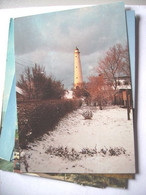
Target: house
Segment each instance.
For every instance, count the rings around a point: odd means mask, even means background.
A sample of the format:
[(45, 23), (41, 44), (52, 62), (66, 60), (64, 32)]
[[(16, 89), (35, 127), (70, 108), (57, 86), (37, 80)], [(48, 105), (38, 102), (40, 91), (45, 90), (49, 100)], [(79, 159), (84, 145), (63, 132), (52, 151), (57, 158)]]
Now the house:
[(116, 104), (120, 105), (124, 105), (124, 107), (127, 107), (127, 99), (130, 107), (131, 104), (132, 106), (132, 93), (131, 84), (130, 77), (126, 76), (120, 76), (122, 77), (117, 77), (117, 87), (116, 92), (117, 90), (116, 95)]
[(24, 101), (25, 97), (25, 94), (22, 89), (17, 86), (16, 87), (16, 95), (17, 101)]

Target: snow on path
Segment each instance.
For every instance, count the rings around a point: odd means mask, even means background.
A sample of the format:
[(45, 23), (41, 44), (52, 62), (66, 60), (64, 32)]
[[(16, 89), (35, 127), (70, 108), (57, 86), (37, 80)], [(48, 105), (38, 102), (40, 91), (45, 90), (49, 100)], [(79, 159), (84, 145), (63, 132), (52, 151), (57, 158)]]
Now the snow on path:
[[(23, 150), (28, 166), (28, 171), (30, 172), (71, 173), (134, 173), (135, 169), (134, 154), (133, 124), (133, 120), (127, 121), (127, 110), (116, 106), (114, 108), (113, 106), (102, 110), (98, 110), (97, 108), (93, 110), (93, 116), (92, 120), (84, 120), (82, 114), (84, 110), (87, 110), (87, 107), (83, 107), (69, 114), (61, 120), (54, 130), (50, 135), (46, 134), (42, 137), (42, 140), (29, 144), (30, 149), (26, 150)], [(63, 159), (60, 157), (48, 154), (46, 152), (50, 145), (56, 148), (60, 146), (66, 147), (71, 150), (73, 148), (79, 152), (84, 148), (94, 149), (96, 147), (99, 152), (102, 148), (119, 147), (117, 148), (123, 147), (126, 151), (126, 155), (122, 154), (118, 156), (100, 155), (88, 156), (84, 157), (80, 160), (72, 161), (67, 160), (69, 159)], [(25, 168), (23, 162), (21, 165), (21, 170), (25, 172)]]

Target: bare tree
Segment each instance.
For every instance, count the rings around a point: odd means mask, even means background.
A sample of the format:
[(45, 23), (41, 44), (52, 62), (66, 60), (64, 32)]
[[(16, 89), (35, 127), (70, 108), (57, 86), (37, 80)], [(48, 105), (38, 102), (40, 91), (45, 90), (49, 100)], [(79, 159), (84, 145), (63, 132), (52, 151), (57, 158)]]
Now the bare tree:
[(73, 90), (73, 94), (75, 98), (83, 98), (81, 97), (85, 98), (88, 98), (90, 95), (88, 91), (87, 86), (88, 84), (85, 82), (83, 82), (81, 87), (77, 86), (75, 89), (71, 89)]
[(90, 76), (89, 79), (88, 86), (88, 90), (90, 94), (92, 100), (98, 103), (100, 109), (102, 110), (103, 106), (103, 105), (108, 104), (109, 104), (110, 101), (111, 103), (112, 95), (112, 91), (113, 91), (111, 87), (106, 81), (103, 77), (103, 75), (99, 75), (101, 76)]
[(97, 68), (97, 70), (98, 74), (102, 74), (107, 81), (108, 83), (112, 85), (115, 92), (114, 95), (114, 103), (116, 102), (116, 98), (115, 95), (117, 91), (117, 87), (119, 82), (119, 77), (124, 76), (125, 76), (129, 77), (129, 81), (130, 81), (130, 71), (129, 58), (128, 47), (127, 45), (124, 49), (123, 46), (120, 44), (116, 44), (116, 45), (112, 47), (106, 52), (104, 57), (103, 58), (99, 60), (99, 65)]
[(107, 51), (105, 55), (99, 62), (99, 66), (97, 67), (97, 71), (98, 73), (103, 75), (108, 81), (109, 82), (113, 85), (115, 91), (117, 88), (118, 82), (118, 77), (123, 76), (130, 76), (130, 69), (128, 53), (128, 49), (127, 45), (126, 48), (123, 48), (121, 44), (116, 44), (116, 45), (112, 47)]
[(123, 60), (122, 70), (123, 74), (124, 74), (130, 78), (130, 67), (129, 56), (129, 52), (128, 45), (125, 45), (127, 46), (123, 49), (122, 53), (123, 52), (122, 54)]

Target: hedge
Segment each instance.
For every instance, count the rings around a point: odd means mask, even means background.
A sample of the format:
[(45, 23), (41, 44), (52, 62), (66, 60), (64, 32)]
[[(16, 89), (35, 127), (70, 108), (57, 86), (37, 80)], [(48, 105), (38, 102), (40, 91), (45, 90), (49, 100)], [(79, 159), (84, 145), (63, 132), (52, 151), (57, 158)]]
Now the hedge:
[(52, 101), (31, 102), (22, 102), (17, 104), (18, 114), (18, 124), (19, 132), (20, 146), (22, 149), (26, 148), (28, 143), (34, 141), (35, 138), (40, 138), (43, 134), (48, 133), (53, 130), (60, 120), (62, 118), (67, 114), (75, 110), (81, 106), (81, 102), (78, 100), (54, 100)]

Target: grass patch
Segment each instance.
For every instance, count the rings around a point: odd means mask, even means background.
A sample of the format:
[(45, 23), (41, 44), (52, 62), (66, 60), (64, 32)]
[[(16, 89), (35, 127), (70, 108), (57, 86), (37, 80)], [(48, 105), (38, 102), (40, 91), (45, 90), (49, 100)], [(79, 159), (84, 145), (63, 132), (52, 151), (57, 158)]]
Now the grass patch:
[(66, 160), (72, 161), (81, 160), (82, 158), (89, 157), (94, 157), (96, 155), (100, 155), (104, 157), (108, 156), (112, 156), (127, 155), (126, 152), (126, 150), (122, 147), (118, 147), (112, 148), (110, 147), (109, 149), (105, 148), (98, 151), (97, 150), (96, 146), (92, 149), (86, 148), (82, 148), (81, 151), (77, 151), (73, 148), (69, 149), (67, 147), (59, 146), (57, 147), (49, 146), (45, 153), (46, 153), (52, 156), (54, 155), (55, 156), (61, 157), (63, 159), (68, 159)]

